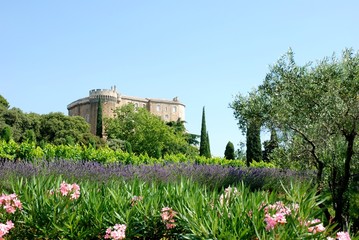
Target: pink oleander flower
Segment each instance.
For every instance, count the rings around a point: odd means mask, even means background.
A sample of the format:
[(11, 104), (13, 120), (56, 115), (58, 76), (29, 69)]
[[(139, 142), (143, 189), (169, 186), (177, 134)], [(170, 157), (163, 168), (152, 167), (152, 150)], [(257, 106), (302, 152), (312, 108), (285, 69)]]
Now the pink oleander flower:
[(70, 195), (70, 199), (78, 199), (80, 195), (80, 187), (76, 183), (70, 184), (69, 184), (64, 181), (60, 184), (60, 191), (62, 195), (62, 196), (66, 196)]
[(321, 222), (322, 221), (318, 219), (314, 219), (314, 220), (306, 222), (305, 225), (310, 227), (308, 227), (308, 232), (310, 232), (314, 234), (318, 233), (319, 232), (324, 232), (325, 230), (325, 228)]
[(176, 227), (176, 224), (172, 223), (166, 223), (166, 229), (171, 229)]
[(338, 232), (337, 235), (337, 239), (340, 240), (351, 240), (350, 236), (348, 232)]
[[(285, 206), (283, 202), (279, 201), (275, 203), (265, 206), (262, 204), (260, 208), (260, 209), (264, 208), (265, 218), (266, 226), (266, 230), (269, 231), (275, 228), (277, 224), (283, 224), (287, 223), (286, 216), (291, 214), (292, 210), (289, 207)], [(275, 210), (275, 213), (271, 215), (272, 214)]]
[(285, 215), (287, 215), (291, 214), (291, 209), (289, 207), (285, 206), (283, 202), (279, 201), (275, 203), (267, 206), (267, 207), (264, 208), (265, 213), (267, 213), (271, 210), (276, 210), (276, 211)]
[(266, 228), (266, 230), (269, 231), (273, 229), (274, 229), (277, 224), (277, 223), (276, 219), (272, 217), (268, 214), (266, 214), (265, 219), (266, 225), (267, 223)]
[(116, 224), (115, 226), (111, 228), (111, 227), (106, 230), (106, 233), (104, 237), (106, 239), (120, 240), (125, 239), (125, 234), (126, 228), (127, 228), (125, 224)]
[(285, 214), (284, 214), (280, 212), (279, 212), (274, 215), (276, 222), (281, 224), (285, 224), (286, 222)]
[(171, 229), (175, 227), (176, 226), (174, 217), (176, 216), (177, 212), (168, 207), (163, 207), (161, 211), (161, 216), (162, 220), (166, 226), (167, 229)]
[(20, 200), (18, 199), (16, 194), (11, 194), (7, 195), (3, 194), (0, 197), (0, 206), (4, 205), (3, 206), (3, 207), (7, 213), (13, 213), (17, 210), (15, 209), (22, 209), (22, 204)]
[(0, 223), (0, 240), (3, 240), (3, 236), (7, 234), (8, 233), (10, 229), (14, 228), (14, 223), (13, 225), (12, 221), (7, 221), (6, 224)]

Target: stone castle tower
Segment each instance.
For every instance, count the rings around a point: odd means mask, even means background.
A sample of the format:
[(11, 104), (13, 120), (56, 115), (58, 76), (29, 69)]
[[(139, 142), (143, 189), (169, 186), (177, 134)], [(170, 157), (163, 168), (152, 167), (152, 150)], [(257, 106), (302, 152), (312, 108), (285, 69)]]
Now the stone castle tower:
[(159, 116), (163, 120), (167, 122), (180, 120), (185, 121), (185, 105), (180, 102), (176, 96), (173, 100), (155, 99), (134, 97), (122, 95), (116, 91), (116, 86), (114, 86), (109, 89), (94, 89), (89, 91), (89, 96), (84, 98), (79, 99), (71, 103), (67, 107), (69, 116), (82, 116), (90, 125), (92, 134), (96, 134), (97, 114), (98, 102), (101, 97), (103, 112), (103, 117), (107, 117), (111, 118), (114, 117), (114, 110), (117, 108), (127, 104), (133, 104), (137, 107), (141, 107), (145, 108), (154, 115)]

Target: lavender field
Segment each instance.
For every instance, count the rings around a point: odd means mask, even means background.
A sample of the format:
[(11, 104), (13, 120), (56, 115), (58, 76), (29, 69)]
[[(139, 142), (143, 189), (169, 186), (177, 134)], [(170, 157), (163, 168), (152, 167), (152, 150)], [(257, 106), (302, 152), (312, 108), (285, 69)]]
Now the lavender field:
[(181, 178), (190, 179), (194, 182), (206, 185), (207, 187), (220, 189), (235, 184), (242, 182), (248, 187), (253, 190), (258, 189), (271, 189), (280, 187), (280, 182), (287, 183), (291, 181), (308, 183), (315, 178), (315, 173), (311, 171), (302, 172), (271, 168), (251, 168), (202, 164), (184, 163), (176, 163), (144, 165), (135, 165), (114, 163), (108, 164), (102, 164), (97, 162), (87, 161), (72, 161), (66, 160), (46, 161), (42, 161), (38, 163), (23, 161), (14, 161), (0, 160), (0, 179), (5, 180), (10, 176), (19, 176), (27, 178), (34, 176), (60, 175), (67, 179), (71, 179), (76, 181), (85, 180), (104, 182), (115, 179), (119, 179), (127, 181), (137, 179), (148, 182), (155, 181), (164, 183), (177, 182), (181, 180)]

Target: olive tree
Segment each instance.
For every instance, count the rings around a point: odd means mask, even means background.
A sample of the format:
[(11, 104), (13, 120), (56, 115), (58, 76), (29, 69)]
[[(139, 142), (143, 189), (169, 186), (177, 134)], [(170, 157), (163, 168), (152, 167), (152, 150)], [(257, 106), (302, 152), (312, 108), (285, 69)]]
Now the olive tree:
[[(266, 112), (272, 123), (279, 129), (287, 135), (284, 147), (286, 150), (296, 148), (298, 153), (302, 154), (308, 159), (303, 159), (308, 167), (315, 166), (317, 173), (317, 180), (320, 190), (326, 187), (330, 190), (335, 214), (334, 219), (338, 226), (343, 228), (349, 215), (349, 196), (348, 189), (350, 184), (353, 167), (359, 157), (354, 150), (359, 129), (359, 54), (350, 49), (345, 49), (340, 59), (334, 55), (330, 58), (325, 58), (315, 64), (311, 63), (300, 66), (294, 61), (294, 55), (291, 50), (272, 66), (263, 84), (258, 88), (263, 93), (263, 97), (270, 107), (270, 110)], [(328, 218), (330, 212), (326, 211)]]

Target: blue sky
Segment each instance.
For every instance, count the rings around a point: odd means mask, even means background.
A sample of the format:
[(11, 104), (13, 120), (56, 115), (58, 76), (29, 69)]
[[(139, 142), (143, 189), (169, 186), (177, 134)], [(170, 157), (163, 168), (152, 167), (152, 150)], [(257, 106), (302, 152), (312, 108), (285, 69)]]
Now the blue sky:
[(289, 48), (293, 49), (297, 62), (302, 63), (319, 60), (334, 53), (340, 54), (345, 47), (352, 47), (355, 51), (359, 50), (359, 1), (294, 0), (290, 1), (216, 1), (206, 0), (156, 1), (119, 0), (107, 1), (62, 0), (46, 1), (15, 1), (0, 1), (0, 93), (8, 100), (12, 107), (17, 107), (26, 112), (46, 113), (53, 112), (67, 113), (67, 104), (82, 97), (87, 97), (89, 89), (117, 87), (118, 91), (125, 95), (143, 97), (171, 99), (176, 96), (186, 105), (186, 126), (189, 132), (200, 134), (202, 107), (206, 107), (206, 121), (213, 156), (223, 156), (227, 141), (232, 141), (237, 149), (238, 143), (245, 140), (237, 126), (232, 111), (228, 106), (237, 93), (245, 94), (262, 83), (270, 65), (275, 63)]

